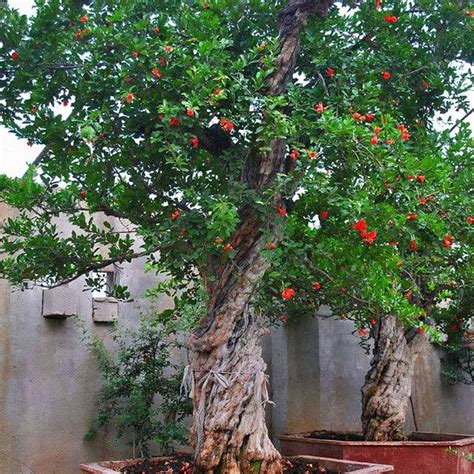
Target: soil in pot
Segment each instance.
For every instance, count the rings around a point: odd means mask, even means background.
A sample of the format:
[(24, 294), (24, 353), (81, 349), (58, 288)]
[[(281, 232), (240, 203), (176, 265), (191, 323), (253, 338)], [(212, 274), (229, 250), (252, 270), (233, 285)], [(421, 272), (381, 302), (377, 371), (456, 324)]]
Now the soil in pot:
[[(135, 464), (129, 464), (121, 468), (120, 472), (124, 474), (192, 474), (192, 457), (185, 455), (178, 455), (172, 458), (162, 459), (153, 459), (150, 461), (141, 461)], [(316, 462), (309, 463), (302, 460), (294, 459), (288, 460), (284, 459), (284, 474), (338, 474), (338, 471), (328, 469)]]

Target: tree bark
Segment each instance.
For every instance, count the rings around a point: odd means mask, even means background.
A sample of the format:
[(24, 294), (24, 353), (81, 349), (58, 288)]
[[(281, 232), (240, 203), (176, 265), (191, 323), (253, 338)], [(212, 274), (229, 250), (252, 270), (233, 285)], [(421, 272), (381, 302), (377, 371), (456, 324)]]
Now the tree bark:
[[(222, 265), (210, 266), (209, 271), (214, 278), (206, 278), (209, 300), (206, 317), (190, 338), (191, 356), (191, 371), (193, 383), (193, 425), (191, 434), (195, 449), (195, 472), (210, 474), (266, 473), (271, 474), (282, 472), (280, 455), (270, 441), (265, 423), (265, 403), (267, 399), (265, 364), (261, 356), (260, 337), (263, 330), (259, 328), (257, 319), (251, 308), (252, 296), (258, 281), (266, 271), (267, 264), (261, 253), (266, 243), (262, 234), (263, 229), (269, 229), (273, 232), (275, 242), (279, 239), (278, 225), (273, 218), (256, 217), (251, 208), (243, 208), (239, 210), (240, 222), (230, 241), (236, 252), (235, 256)], [(276, 70), (266, 81), (268, 95), (276, 95), (284, 92), (293, 75), (300, 42), (300, 32), (310, 14), (325, 15), (334, 0), (290, 0), (279, 16), (280, 49)], [(278, 172), (282, 172), (286, 155), (286, 141), (279, 139), (270, 141), (268, 153), (259, 154), (245, 164), (241, 180), (258, 192), (271, 186)], [(280, 199), (275, 195), (275, 204)]]
[(411, 390), (415, 362), (420, 351), (424, 336), (413, 329), (407, 332), (395, 314), (389, 314), (379, 319), (374, 329), (374, 339), (373, 358), (362, 389), (362, 423), (364, 438), (370, 441), (387, 441), (404, 439), (404, 427)]

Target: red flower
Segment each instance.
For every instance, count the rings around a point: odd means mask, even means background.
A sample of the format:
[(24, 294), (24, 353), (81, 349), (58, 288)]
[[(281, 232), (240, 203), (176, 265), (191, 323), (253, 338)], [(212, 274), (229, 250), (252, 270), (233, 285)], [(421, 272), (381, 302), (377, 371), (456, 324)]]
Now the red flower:
[(418, 328), (418, 333), (423, 334), (425, 333), (425, 329), (421, 326), (419, 327)]
[(396, 266), (399, 267), (403, 266), (404, 264), (405, 263), (401, 260), (397, 262)]
[(369, 323), (370, 323), (371, 326), (374, 326), (376, 324), (376, 320), (375, 319), (371, 319)]
[(85, 199), (87, 195), (87, 192), (85, 190), (81, 190), (79, 194), (80, 194), (81, 198)]
[(273, 242), (268, 242), (266, 246), (268, 250), (274, 250), (276, 248), (276, 244)]
[(62, 105), (66, 107), (67, 105), (68, 107), (69, 102), (66, 98), (64, 101), (63, 99)]
[(389, 240), (389, 245), (396, 246), (400, 243), (399, 242), (395, 240), (391, 240), (390, 242)]
[(224, 118), (221, 118), (219, 123), (220, 123), (221, 126), (225, 131), (230, 133), (233, 129), (234, 128), (234, 124), (230, 121)]
[(176, 220), (181, 216), (181, 212), (178, 210), (174, 211), (171, 215), (171, 220)]
[(129, 103), (133, 101), (134, 99), (134, 94), (130, 92), (129, 92), (126, 97), (126, 101)]
[(131, 52), (131, 54), (133, 58), (137, 58), (139, 56), (139, 52), (135, 50)]
[(398, 19), (396, 16), (394, 16), (386, 15), (385, 17), (385, 21), (391, 23), (396, 23)]
[(322, 113), (327, 107), (321, 102), (320, 102), (314, 105), (315, 112), (316, 111), (318, 113)]
[(474, 217), (472, 216), (468, 216), (466, 220), (468, 224), (474, 224)]
[(417, 247), (417, 242), (414, 240), (410, 240), (409, 245), (410, 250), (415, 251), (417, 250), (418, 246)]
[(290, 151), (290, 158), (292, 161), (296, 161), (300, 155), (299, 151), (294, 149)]
[(320, 290), (321, 287), (321, 283), (317, 281), (313, 281), (312, 284), (312, 288), (315, 290)]
[(420, 197), (419, 199), (419, 203), (422, 204), (426, 204), (427, 200), (425, 197)]
[(79, 21), (83, 23), (86, 23), (88, 20), (87, 16), (83, 15), (85, 16), (81, 16)]
[(173, 47), (169, 45), (168, 45), (164, 46), (164, 48), (165, 52), (170, 53), (173, 51)]
[(233, 245), (229, 243), (225, 243), (227, 244), (224, 244), (223, 249), (224, 251), (229, 252), (233, 251), (234, 249)]
[(362, 116), (360, 113), (355, 112), (355, 113), (352, 114), (352, 118), (355, 120), (362, 120), (362, 117), (364, 117), (365, 120), (365, 116)]
[(328, 77), (334, 77), (335, 75), (335, 70), (333, 68), (329, 67), (328, 67), (326, 71)]
[(277, 210), (278, 214), (283, 217), (287, 215), (287, 214), (286, 210), (282, 207), (278, 207)]
[(178, 126), (180, 123), (180, 119), (175, 117), (171, 117), (168, 122), (172, 126)]
[(410, 138), (410, 134), (408, 130), (407, 131), (406, 129), (401, 132), (401, 137), (402, 141), (406, 141)]
[(162, 56), (160, 56), (159, 61), (160, 65), (165, 66), (166, 66), (167, 62), (166, 63), (166, 58)]
[(153, 75), (154, 76), (158, 79), (161, 79), (162, 75), (160, 71), (155, 67), (151, 69), (151, 71)]
[(204, 9), (208, 9), (209, 8), (209, 4), (208, 2), (204, 2), (202, 6), (203, 6)]
[(199, 139), (196, 137), (192, 137), (190, 140), (190, 142), (193, 148), (198, 148), (199, 146)]
[(367, 113), (366, 112), (365, 117), (368, 122), (372, 122), (375, 118), (374, 114), (370, 113)]
[(422, 184), (425, 182), (426, 178), (424, 175), (417, 175), (417, 177), (416, 178), (419, 183)]
[(375, 7), (376, 9), (380, 9), (382, 5), (382, 0), (375, 0)]
[(372, 145), (376, 145), (378, 142), (379, 141), (377, 135), (375, 135), (371, 138), (370, 142)]
[(328, 214), (329, 214), (327, 210), (323, 210), (322, 212), (321, 210), (320, 217), (322, 220), (326, 220), (328, 218)]
[(186, 111), (187, 116), (191, 117), (195, 116), (193, 115), (195, 114), (193, 109), (191, 108), (187, 108)]
[(387, 71), (384, 71), (381, 73), (384, 80), (389, 80), (391, 77), (391, 73)]
[(369, 232), (363, 237), (364, 242), (365, 242), (370, 245), (374, 243), (376, 239), (377, 235), (377, 231), (373, 230)]
[(80, 40), (81, 38), (81, 32), (77, 32), (75, 36), (76, 40)]
[(450, 235), (448, 233), (443, 239), (443, 246), (448, 249), (451, 247), (454, 242), (454, 238)]
[(384, 184), (385, 188), (389, 189), (390, 187), (390, 182), (388, 181), (387, 180)]
[(366, 232), (367, 228), (366, 221), (364, 218), (360, 218), (353, 226), (356, 231), (360, 233), (362, 232)]
[(283, 322), (287, 322), (288, 320), (288, 316), (285, 314), (284, 314), (280, 316), (279, 319), (279, 320)]
[(214, 89), (214, 95), (220, 95), (222, 91), (221, 89)]
[(411, 212), (409, 213), (408, 213), (406, 217), (407, 217), (408, 220), (416, 220), (417, 218), (417, 214)]
[(394, 142), (394, 140), (390, 139), (386, 139), (385, 141), (388, 145), (392, 145)]
[(365, 336), (369, 331), (367, 328), (362, 328), (358, 330), (358, 335), (361, 337)]
[(382, 128), (380, 127), (375, 127), (374, 130), (374, 134), (376, 135), (380, 134), (380, 133), (382, 130)]
[(416, 179), (415, 178), (415, 176), (411, 174), (409, 174), (408, 176), (407, 174), (407, 179), (410, 180)]
[(422, 88), (427, 88), (429, 87), (429, 83), (425, 81), (422, 81), (420, 84)]
[(310, 159), (316, 159), (317, 157), (317, 152), (315, 151), (307, 151), (308, 155)]
[(159, 27), (158, 26), (154, 26), (152, 30), (153, 32), (158, 34), (160, 31)]
[(282, 291), (281, 295), (284, 299), (288, 301), (292, 299), (294, 296), (296, 292), (293, 288), (286, 288)]
[(11, 54), (11, 58), (14, 60), (18, 60), (19, 58), (19, 54), (15, 51), (14, 50)]

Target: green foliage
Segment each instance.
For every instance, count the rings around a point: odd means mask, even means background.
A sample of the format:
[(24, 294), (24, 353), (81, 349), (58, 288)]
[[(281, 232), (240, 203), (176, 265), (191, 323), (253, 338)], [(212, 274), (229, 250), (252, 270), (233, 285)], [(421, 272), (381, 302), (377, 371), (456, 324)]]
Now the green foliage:
[(180, 389), (183, 372), (183, 361), (180, 355), (184, 350), (180, 341), (186, 333), (177, 331), (175, 314), (168, 312), (143, 318), (137, 331), (118, 332), (114, 333), (114, 346), (112, 351), (107, 349), (101, 339), (96, 336), (89, 339), (89, 348), (96, 357), (103, 381), (98, 397), (98, 413), (92, 420), (85, 439), (92, 439), (103, 426), (115, 427), (118, 439), (125, 437), (142, 456), (150, 456), (150, 443), (156, 443), (165, 454), (171, 452), (175, 446), (187, 443), (187, 428), (183, 422), (184, 418), (191, 413), (191, 402), (180, 394)]
[[(470, 317), (463, 303), (472, 288), (472, 193), (472, 136), (466, 124), (453, 124), (451, 129), (438, 122), (452, 109), (469, 113), (467, 92), (472, 85), (474, 34), (471, 5), (465, 0), (388, 0), (378, 9), (371, 0), (347, 8), (335, 3), (326, 18), (312, 18), (303, 30), (294, 83), (278, 97), (265, 96), (265, 78), (275, 70), (277, 49), (277, 13), (285, 2), (264, 0), (187, 2), (149, 0), (97, 1), (88, 6), (59, 0), (39, 3), (35, 15), (28, 19), (7, 6), (0, 9), (0, 115), (4, 124), (19, 137), (47, 147), (41, 167), (21, 179), (0, 178), (0, 199), (18, 208), (19, 216), (5, 222), (0, 247), (8, 256), (0, 262), (0, 274), (18, 285), (35, 279), (51, 286), (107, 265), (99, 249), (106, 247), (113, 262), (123, 262), (147, 254), (149, 268), (168, 274), (175, 290), (192, 293), (188, 301), (196, 301), (194, 289), (213, 279), (222, 262), (235, 261), (239, 273), (238, 251), (231, 236), (243, 215), (262, 216), (262, 233), (271, 240), (270, 223), (279, 218), (285, 238), (275, 250), (264, 250), (272, 265), (259, 289), (259, 303), (267, 315), (308, 315), (325, 302), (338, 315), (355, 319), (358, 329), (369, 329), (372, 320), (389, 311), (396, 312), (406, 325), (426, 332), (434, 342), (444, 340), (452, 318), (460, 318), (459, 335)], [(245, 165), (278, 138), (286, 142), (289, 159), (271, 186), (256, 192), (245, 179)], [(135, 229), (129, 233), (95, 226), (89, 215), (97, 211), (131, 222)], [(77, 230), (71, 235), (60, 234), (54, 218), (65, 214)], [(370, 244), (352, 226), (362, 218), (377, 235)], [(287, 204), (288, 216), (276, 213), (274, 196), (281, 196)], [(291, 285), (297, 294), (287, 303), (279, 293)], [(319, 227), (316, 216), (329, 212)], [(59, 107), (71, 113), (67, 117), (57, 112)], [(89, 276), (88, 283), (93, 288), (98, 282)], [(218, 131), (211, 140), (212, 123)]]

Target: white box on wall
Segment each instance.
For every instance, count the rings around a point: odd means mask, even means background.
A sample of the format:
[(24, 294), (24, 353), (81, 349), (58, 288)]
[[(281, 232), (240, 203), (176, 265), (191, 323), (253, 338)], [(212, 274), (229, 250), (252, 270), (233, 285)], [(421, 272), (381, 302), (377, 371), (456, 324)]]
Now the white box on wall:
[(93, 298), (92, 305), (93, 305), (92, 312), (92, 318), (94, 322), (103, 323), (112, 323), (118, 320), (118, 302), (115, 298), (105, 297), (97, 297)]

